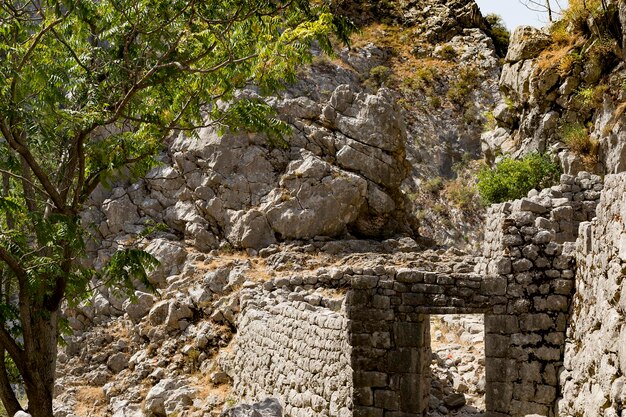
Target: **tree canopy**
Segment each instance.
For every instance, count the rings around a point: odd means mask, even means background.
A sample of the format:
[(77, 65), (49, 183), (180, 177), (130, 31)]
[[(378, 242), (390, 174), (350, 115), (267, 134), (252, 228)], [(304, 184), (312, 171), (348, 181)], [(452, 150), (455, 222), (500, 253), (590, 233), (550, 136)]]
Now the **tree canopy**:
[(83, 265), (85, 230), (79, 215), (85, 201), (97, 186), (108, 181), (122, 169), (139, 174), (150, 168), (167, 135), (174, 129), (190, 131), (207, 123), (230, 129), (249, 129), (276, 134), (284, 132), (284, 124), (273, 118), (271, 110), (261, 101), (236, 100), (236, 90), (253, 84), (263, 93), (269, 93), (294, 80), (296, 66), (310, 59), (310, 47), (313, 42), (330, 53), (329, 35), (335, 33), (344, 41), (350, 25), (330, 14), (323, 6), (310, 4), (307, 0), (130, 0), (9, 0), (0, 3), (0, 171), (2, 178), (0, 204), (0, 397), (11, 415), (21, 408), (11, 390), (5, 364), (12, 360), (20, 374), (29, 400), (29, 412), (35, 417), (50, 417), (61, 306), (63, 302), (76, 303), (88, 294), (90, 280), (98, 275), (108, 283), (130, 289), (134, 279), (145, 279), (145, 269), (154, 261), (145, 253), (130, 249), (118, 252), (106, 269), (97, 272)]

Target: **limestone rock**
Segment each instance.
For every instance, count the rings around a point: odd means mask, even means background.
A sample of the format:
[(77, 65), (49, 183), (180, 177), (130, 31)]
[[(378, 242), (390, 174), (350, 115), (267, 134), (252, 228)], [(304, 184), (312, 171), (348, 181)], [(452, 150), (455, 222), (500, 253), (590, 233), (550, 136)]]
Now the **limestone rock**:
[(124, 311), (128, 314), (129, 318), (135, 323), (139, 323), (148, 313), (152, 307), (155, 301), (155, 297), (153, 295), (139, 291), (135, 292), (136, 301), (134, 302), (129, 299), (125, 301), (122, 307)]
[(246, 404), (241, 404), (222, 412), (221, 417), (282, 417), (283, 413), (282, 407), (276, 398), (267, 398), (261, 402), (250, 405)]
[(536, 58), (543, 49), (550, 44), (551, 40), (550, 36), (541, 30), (531, 26), (520, 26), (516, 28), (511, 36), (509, 47), (506, 57), (506, 61), (512, 63), (524, 60)]
[(139, 215), (135, 206), (126, 192), (120, 188), (116, 188), (110, 198), (106, 199), (103, 203), (102, 210), (106, 218), (107, 234), (112, 234), (124, 231), (126, 226), (139, 219)]
[(149, 275), (149, 279), (152, 284), (159, 288), (165, 287), (166, 282), (166, 278), (177, 271), (185, 259), (187, 255), (186, 251), (183, 245), (177, 242), (174, 242), (163, 239), (153, 239), (144, 250), (156, 258), (160, 264), (155, 271), (154, 271)]

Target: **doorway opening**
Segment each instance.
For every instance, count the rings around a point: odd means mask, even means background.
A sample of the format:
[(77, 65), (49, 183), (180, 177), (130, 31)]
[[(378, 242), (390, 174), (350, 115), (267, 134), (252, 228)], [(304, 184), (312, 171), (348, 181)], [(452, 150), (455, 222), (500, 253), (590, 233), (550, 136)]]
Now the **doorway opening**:
[(449, 315), (430, 315), (430, 331), (432, 358), (431, 363), (431, 382), (428, 413), (428, 417), (445, 417), (449, 416), (464, 417), (485, 417), (485, 396), (486, 378), (485, 371), (484, 314), (451, 314)]

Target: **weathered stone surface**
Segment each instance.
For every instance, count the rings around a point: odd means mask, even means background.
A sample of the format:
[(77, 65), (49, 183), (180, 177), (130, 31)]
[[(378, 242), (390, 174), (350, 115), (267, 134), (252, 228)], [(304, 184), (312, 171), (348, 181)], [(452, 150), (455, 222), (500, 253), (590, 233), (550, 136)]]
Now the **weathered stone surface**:
[(122, 307), (124, 311), (128, 314), (129, 318), (135, 323), (139, 323), (148, 313), (152, 307), (155, 301), (155, 297), (151, 294), (145, 293), (140, 291), (135, 292), (136, 301), (129, 300), (131, 299), (125, 301)]
[(514, 62), (536, 58), (543, 49), (551, 43), (551, 39), (549, 35), (541, 30), (531, 26), (518, 26), (513, 32), (511, 36), (509, 48), (505, 59), (508, 62)]
[(156, 258), (160, 263), (156, 270), (149, 275), (150, 282), (158, 288), (163, 288), (166, 284), (166, 278), (170, 275), (178, 272), (187, 255), (187, 253), (183, 245), (177, 242), (174, 242), (163, 239), (154, 239), (144, 250)]
[(255, 403), (251, 405), (245, 404), (238, 405), (222, 412), (221, 417), (282, 417), (283, 413), (282, 407), (279, 401), (274, 398), (268, 398), (258, 403)]

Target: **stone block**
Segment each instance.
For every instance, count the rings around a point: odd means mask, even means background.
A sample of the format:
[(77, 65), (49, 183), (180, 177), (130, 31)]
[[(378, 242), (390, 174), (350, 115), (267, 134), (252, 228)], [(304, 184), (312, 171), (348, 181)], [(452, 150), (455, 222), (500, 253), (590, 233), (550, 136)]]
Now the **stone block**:
[(507, 278), (502, 276), (493, 276), (491, 277), (485, 277), (482, 281), (480, 290), (482, 294), (487, 296), (500, 295), (505, 295), (507, 287)]
[(429, 327), (429, 324), (425, 322), (398, 322), (394, 324), (394, 342), (397, 347), (422, 347), (426, 342), (424, 336), (426, 331)]
[(517, 226), (524, 226), (533, 225), (535, 221), (535, 217), (536, 215), (529, 211), (517, 211), (510, 214), (507, 218), (514, 221)]
[(538, 203), (527, 198), (523, 198), (513, 202), (512, 211), (528, 211), (537, 214), (542, 214), (547, 212), (548, 210), (546, 207)]
[(418, 374), (406, 374), (400, 376), (400, 410), (404, 412), (413, 413), (421, 413), (426, 407), (428, 403), (428, 395), (430, 388), (430, 386), (428, 378)]
[(371, 302), (372, 307), (373, 307), (377, 309), (388, 309), (391, 305), (389, 296), (374, 295)]
[(539, 403), (548, 405), (552, 405), (556, 399), (556, 388), (552, 386), (544, 385), (537, 386), (534, 401)]
[(532, 415), (549, 416), (549, 408), (545, 405), (534, 402), (528, 401), (519, 401), (515, 400), (511, 402), (511, 407), (510, 411), (511, 415), (522, 416)]
[(516, 383), (513, 387), (513, 399), (521, 401), (532, 401), (535, 395), (535, 389), (533, 383)]
[(383, 388), (387, 386), (388, 382), (387, 374), (382, 372), (355, 371), (354, 374), (354, 388), (372, 388), (381, 387)]
[(524, 242), (524, 241), (523, 237), (518, 234), (507, 234), (503, 236), (502, 241), (503, 245), (506, 247), (521, 246)]
[(508, 416), (509, 414), (513, 390), (513, 385), (510, 383), (498, 383), (494, 382), (486, 385), (486, 409), (492, 412), (504, 413)]
[(534, 297), (533, 302), (535, 309), (539, 311), (568, 311), (568, 298), (564, 296), (556, 295), (551, 295), (546, 297)]
[(485, 354), (487, 358), (493, 357), (500, 358), (504, 358), (508, 356), (508, 352), (510, 344), (510, 338), (511, 337), (488, 333), (485, 336)]
[(353, 289), (372, 289), (376, 287), (379, 281), (379, 277), (372, 275), (357, 275), (352, 278), (351, 284)]
[(549, 230), (553, 230), (555, 226), (555, 224), (551, 221), (543, 217), (539, 217), (535, 219), (535, 226), (539, 229)]
[(355, 406), (355, 408), (353, 412), (353, 417), (383, 417), (384, 413), (383, 409), (372, 407)]
[(560, 221), (563, 220), (571, 220), (573, 215), (573, 208), (570, 206), (561, 206), (553, 209), (551, 213), (553, 221), (554, 220)]
[(487, 333), (491, 334), (495, 334), (508, 335), (519, 332), (519, 327), (518, 320), (516, 316), (508, 315), (485, 315), (485, 329)]
[(455, 283), (455, 279), (453, 277), (446, 275), (440, 275), (437, 277), (436, 284), (441, 285), (451, 285)]
[(385, 409), (385, 411), (390, 410), (399, 410), (400, 406), (400, 402), (399, 393), (395, 391), (387, 390), (374, 390), (374, 403), (375, 407)]
[(561, 361), (561, 348), (554, 348), (542, 346), (534, 351), (535, 356), (540, 360), (549, 361)]
[(411, 288), (411, 291), (415, 293), (434, 294), (442, 294), (446, 291), (445, 290), (442, 286), (434, 284), (413, 284)]
[[(390, 351), (387, 357), (387, 370), (391, 373), (419, 373), (420, 367), (422, 363), (422, 358), (426, 354), (417, 348), (400, 348)], [(423, 359), (428, 361), (428, 357)]]
[(525, 346), (529, 345), (533, 346), (537, 344), (542, 341), (542, 335), (535, 333), (517, 333), (512, 335), (511, 336), (511, 344), (518, 346)]
[(419, 283), (424, 281), (424, 272), (411, 269), (403, 269), (398, 270), (396, 274), (396, 280), (403, 283)]
[(541, 367), (541, 363), (537, 361), (531, 361), (533, 362), (523, 363), (519, 364), (519, 376), (522, 382), (529, 383), (542, 383)]
[(524, 272), (530, 270), (533, 266), (533, 262), (528, 259), (522, 258), (523, 259), (518, 259), (512, 262), (512, 267), (514, 272)]
[(525, 314), (520, 317), (520, 329), (523, 331), (533, 331), (548, 330), (554, 327), (555, 323), (551, 317), (544, 313), (540, 313), (538, 314)]
[(423, 305), (427, 305), (430, 298), (426, 294), (420, 293), (403, 293), (402, 296), (402, 303), (411, 306)]
[(574, 281), (569, 279), (558, 279), (551, 282), (554, 293), (561, 295), (570, 295), (574, 288)]
[(365, 309), (355, 308), (349, 305), (348, 311), (348, 315), (350, 319), (357, 320), (361, 320), (376, 321), (380, 320), (387, 321), (393, 321), (395, 316), (393, 310), (389, 309), (384, 310), (372, 309)]
[(541, 230), (535, 236), (532, 240), (534, 244), (540, 245), (545, 244), (547, 244), (552, 241), (555, 237), (555, 235), (553, 231)]
[(516, 361), (514, 359), (496, 358), (489, 358), (486, 364), (486, 380), (489, 382), (513, 382), (518, 378), (517, 365)]
[(434, 284), (437, 282), (438, 274), (434, 272), (425, 272), (424, 275), (424, 283), (429, 284)]
[(346, 303), (350, 306), (367, 306), (370, 302), (374, 294), (370, 291), (362, 290), (353, 290), (348, 291)]

